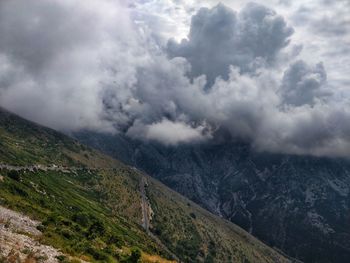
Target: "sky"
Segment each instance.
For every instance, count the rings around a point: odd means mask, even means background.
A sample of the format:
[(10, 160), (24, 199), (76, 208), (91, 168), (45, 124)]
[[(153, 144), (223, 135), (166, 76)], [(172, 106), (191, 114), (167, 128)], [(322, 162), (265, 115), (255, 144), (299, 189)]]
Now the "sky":
[(122, 133), (139, 140), (153, 141), (172, 146), (181, 144), (239, 140), (247, 141), (258, 151), (340, 157), (350, 157), (350, 2), (346, 0), (295, 0), (220, 1), (208, 0), (139, 0), (135, 1), (109, 0), (68, 0), (44, 1), (13, 0), (0, 2), (0, 105), (28, 119), (65, 132), (88, 130), (106, 133)]

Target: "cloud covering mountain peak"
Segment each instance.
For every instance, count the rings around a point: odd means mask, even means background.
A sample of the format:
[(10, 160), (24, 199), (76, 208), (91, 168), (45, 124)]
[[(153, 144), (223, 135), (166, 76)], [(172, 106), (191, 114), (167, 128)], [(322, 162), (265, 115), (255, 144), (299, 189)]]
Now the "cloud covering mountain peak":
[(151, 4), (146, 1), (132, 4), (115, 1), (35, 1), (28, 6), (26, 0), (0, 2), (0, 68), (0, 105), (28, 118), (46, 125), (69, 132), (84, 129), (106, 132), (121, 132), (136, 139), (156, 141), (168, 145), (176, 145), (180, 143), (203, 143), (216, 139), (222, 133), (228, 134), (225, 139), (247, 141), (257, 150), (303, 154), (338, 156), (348, 157), (350, 153), (349, 98), (342, 95), (345, 88), (327, 77), (327, 64), (307, 60), (300, 56), (301, 45), (293, 43), (293, 37), (297, 31), (285, 18), (272, 9), (260, 4), (247, 4), (238, 12), (223, 4), (195, 10), (188, 30), (188, 38), (181, 41), (165, 39), (156, 17), (135, 11), (136, 6)]

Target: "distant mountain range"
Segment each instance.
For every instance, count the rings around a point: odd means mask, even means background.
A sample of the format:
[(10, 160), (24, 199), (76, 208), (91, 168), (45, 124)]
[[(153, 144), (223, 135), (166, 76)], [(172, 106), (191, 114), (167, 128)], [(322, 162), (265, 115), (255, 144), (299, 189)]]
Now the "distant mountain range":
[(309, 263), (348, 263), (350, 258), (350, 162), (343, 159), (324, 158), (253, 152), (248, 144), (240, 143), (200, 144), (171, 147), (164, 146), (154, 143), (139, 142), (120, 135), (112, 136), (93, 133), (82, 132), (74, 135), (81, 141), (142, 170), (163, 182), (168, 186), (214, 213), (235, 223), (272, 246), (280, 249), (290, 255)]

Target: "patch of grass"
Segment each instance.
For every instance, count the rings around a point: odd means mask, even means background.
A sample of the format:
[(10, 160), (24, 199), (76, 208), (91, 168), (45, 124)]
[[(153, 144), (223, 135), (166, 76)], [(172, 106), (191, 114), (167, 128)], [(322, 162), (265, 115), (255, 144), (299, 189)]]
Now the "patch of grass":
[[(20, 211), (42, 221), (38, 229), (43, 232), (41, 242), (61, 249), (64, 253), (76, 256), (84, 255), (101, 262), (113, 262), (122, 258), (124, 254), (116, 253), (122, 246), (138, 246), (144, 251), (153, 254), (158, 254), (160, 250), (157, 245), (146, 234), (137, 223), (129, 222), (121, 217), (121, 213), (117, 216), (112, 216), (112, 210), (102, 202), (98, 193), (92, 189), (83, 186), (80, 181), (85, 175), (79, 174), (68, 174), (54, 171), (46, 172), (41, 171), (37, 172), (18, 172), (21, 182), (7, 175), (5, 182), (0, 184), (0, 204), (15, 210)], [(99, 178), (98, 173), (92, 177)]]

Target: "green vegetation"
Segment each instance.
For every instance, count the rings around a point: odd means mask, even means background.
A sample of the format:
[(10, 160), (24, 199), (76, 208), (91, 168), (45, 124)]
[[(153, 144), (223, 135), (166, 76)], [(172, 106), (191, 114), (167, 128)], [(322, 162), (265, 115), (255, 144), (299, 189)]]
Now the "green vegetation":
[(4, 163), (13, 165), (52, 164), (66, 166), (72, 166), (105, 167), (118, 167), (120, 163), (112, 158), (103, 155), (56, 131), (33, 123), (19, 117), (0, 108), (0, 163)]
[(126, 263), (145, 262), (165, 262), (164, 258), (171, 258), (172, 253), (185, 262), (288, 262), (284, 257), (232, 224), (214, 216), (155, 180), (146, 176), (148, 183), (146, 193), (154, 213), (151, 223), (151, 236), (141, 226), (142, 217), (140, 183), (143, 175), (128, 167), (59, 133), (24, 120), (0, 109), (0, 164), (9, 164), (17, 166), (30, 166), (36, 164), (65, 166), (65, 169), (48, 170), (42, 169), (23, 169), (19, 171), (0, 169), (0, 205), (19, 211), (43, 223), (37, 228), (43, 233), (39, 242), (58, 248), (66, 254), (58, 259), (62, 262), (69, 262), (71, 256), (94, 262), (122, 262)]
[[(124, 247), (139, 247), (144, 251), (154, 255), (162, 252), (146, 234), (137, 223), (128, 222), (125, 218), (118, 216), (111, 216), (111, 211), (107, 206), (101, 205), (99, 193), (83, 186), (84, 173), (80, 172), (73, 174), (53, 171), (47, 172), (30, 172), (26, 171), (16, 172), (20, 179), (13, 177), (13, 171), (1, 170), (5, 176), (4, 180), (0, 185), (0, 204), (14, 210), (20, 211), (43, 222), (38, 228), (43, 234), (40, 240), (44, 243), (59, 248), (66, 254), (79, 257), (83, 255), (97, 262), (113, 262), (117, 261), (128, 262), (136, 262), (137, 255), (141, 253), (139, 249), (132, 250), (131, 255), (120, 252)], [(93, 178), (99, 175), (95, 174)]]
[(147, 190), (155, 215), (152, 221), (153, 227), (152, 231), (173, 251), (178, 255), (182, 255), (182, 259), (186, 262), (269, 262), (290, 262), (282, 256), (261, 242), (257, 240), (239, 227), (210, 213), (152, 178), (148, 178), (149, 184)]

